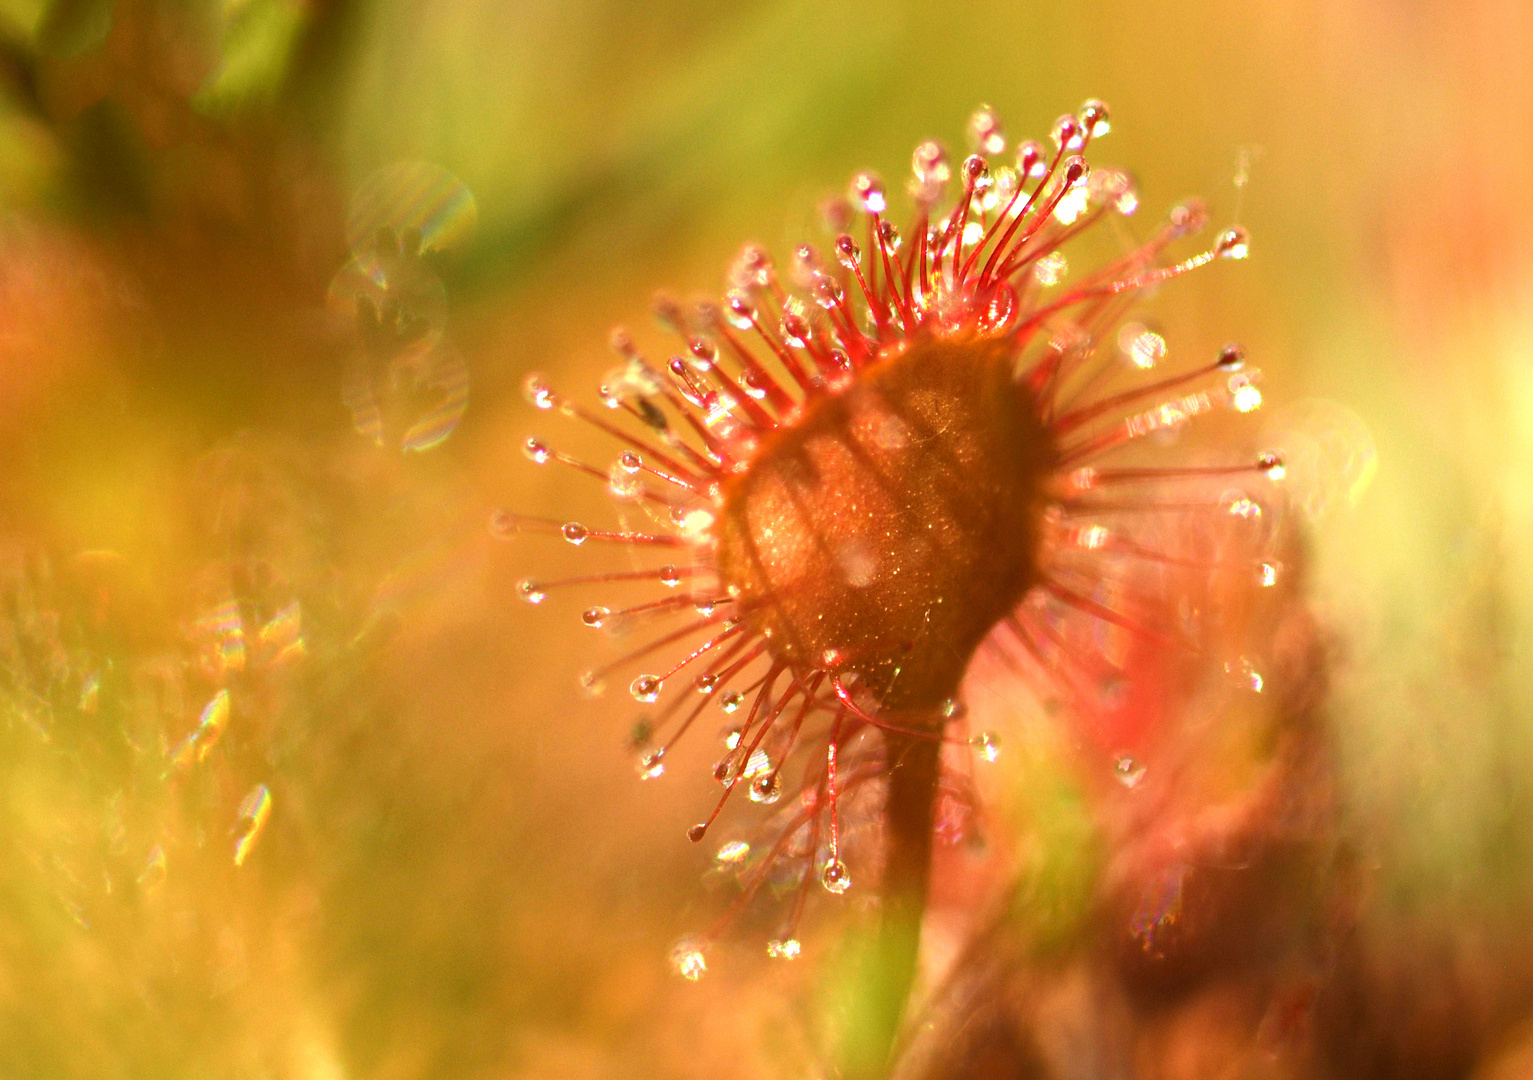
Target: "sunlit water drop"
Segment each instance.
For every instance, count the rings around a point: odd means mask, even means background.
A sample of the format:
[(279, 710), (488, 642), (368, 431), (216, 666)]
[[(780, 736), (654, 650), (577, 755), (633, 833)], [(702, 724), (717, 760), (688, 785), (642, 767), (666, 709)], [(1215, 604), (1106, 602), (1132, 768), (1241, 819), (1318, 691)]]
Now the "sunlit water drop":
[(802, 947), (800, 941), (794, 937), (785, 939), (774, 939), (768, 942), (766, 947), (768, 956), (774, 959), (792, 960), (797, 958), (801, 955)]
[(820, 877), (822, 886), (828, 891), (836, 895), (844, 894), (851, 886), (851, 875), (845, 863), (838, 858), (834, 858), (827, 861), (822, 869)]
[(750, 845), (746, 842), (737, 840), (724, 843), (717, 851), (715, 857), (720, 864), (736, 864), (741, 862), (750, 854)]
[(203, 708), (197, 728), (187, 735), (172, 753), (171, 762), (174, 767), (181, 768), (205, 761), (222, 736), (228, 724), (230, 711), (229, 691), (222, 688)]
[(273, 616), (257, 633), (257, 642), (263, 655), (275, 666), (305, 656), (306, 647), (302, 631), (301, 607), (299, 601), (293, 600), (276, 612)]
[(987, 762), (994, 762), (998, 760), (1000, 753), (1000, 739), (995, 733), (987, 731), (972, 736), (969, 741), (970, 746), (976, 749)]
[(163, 847), (157, 843), (151, 850), (142, 869), (137, 878), (138, 884), (147, 891), (155, 889), (164, 882), (167, 876), (167, 860)]
[(1145, 764), (1129, 755), (1120, 755), (1114, 763), (1114, 776), (1124, 787), (1132, 789), (1142, 781), (1148, 769)]
[(671, 953), (671, 966), (676, 973), (689, 982), (697, 982), (707, 971), (706, 957), (700, 947), (690, 939), (684, 939), (674, 946)]
[(462, 247), (471, 237), (477, 225), (478, 213), (474, 196), (456, 176), (440, 166), (424, 161), (403, 161), (386, 166), (367, 177), (353, 194), (347, 217), (346, 234), (351, 251), (360, 257), (370, 250), (380, 229), (418, 236), (421, 251), (449, 250)]
[(236, 837), (233, 856), (234, 865), (243, 865), (266, 827), (272, 811), (272, 800), (268, 787), (264, 784), (259, 784), (248, 793), (240, 805), (234, 830)]
[(328, 305), (341, 328), (354, 337), (355, 347), (343, 381), (342, 396), (358, 433), (376, 444), (417, 453), (437, 446), (450, 435), (467, 409), (470, 377), (462, 357), (444, 338), (447, 315), (446, 290), (418, 253), (399, 247), (401, 239), (395, 236), (382, 240), (372, 255), (355, 259), (338, 273), (330, 285)]
[(1224, 663), (1224, 669), (1237, 686), (1259, 694), (1263, 691), (1265, 684), (1264, 677), (1253, 665), (1249, 658), (1242, 656), (1235, 660)]
[(756, 776), (751, 782), (749, 790), (749, 797), (752, 802), (770, 805), (777, 802), (781, 797), (783, 790), (783, 784), (777, 772), (773, 771)]
[(1372, 482), (1377, 469), (1377, 451), (1371, 431), (1357, 413), (1343, 405), (1326, 399), (1308, 399), (1285, 405), (1270, 416), (1263, 426), (1263, 440), (1283, 454), (1284, 485), (1289, 501), (1314, 521), (1319, 521), (1342, 509), (1356, 505)]

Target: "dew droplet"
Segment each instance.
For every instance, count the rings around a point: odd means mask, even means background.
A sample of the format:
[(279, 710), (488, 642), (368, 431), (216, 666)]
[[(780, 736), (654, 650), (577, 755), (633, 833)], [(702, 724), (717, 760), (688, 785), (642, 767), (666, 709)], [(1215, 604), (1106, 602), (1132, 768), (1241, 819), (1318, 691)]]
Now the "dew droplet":
[(939, 711), (946, 720), (954, 720), (962, 718), (967, 712), (967, 707), (959, 700), (950, 698), (942, 702)]
[(822, 886), (828, 891), (836, 895), (844, 894), (851, 887), (851, 878), (847, 866), (838, 858), (832, 858), (826, 862), (821, 872), (820, 878)]
[(698, 676), (694, 683), (694, 685), (698, 692), (706, 696), (714, 692), (717, 688), (720, 676), (714, 673), (710, 673)]
[(608, 345), (619, 356), (628, 361), (642, 360), (642, 356), (626, 327), (616, 326), (609, 332)]
[[(1237, 382), (1231, 379), (1232, 405), (1238, 412), (1249, 413), (1261, 407), (1263, 403), (1263, 395), (1258, 387), (1247, 381)], [(1236, 379), (1244, 379), (1240, 375)]]
[(900, 249), (902, 241), (897, 229), (891, 222), (884, 221), (880, 223), (879, 238), (882, 246), (888, 253), (892, 254)]
[(101, 676), (99, 672), (93, 672), (85, 677), (82, 681), (80, 693), (77, 702), (77, 708), (83, 713), (88, 715), (93, 714), (97, 711), (99, 703)]
[(1262, 562), (1258, 568), (1258, 581), (1261, 586), (1267, 588), (1275, 586), (1279, 576), (1281, 564), (1276, 562)]
[(994, 287), (989, 301), (980, 319), (980, 329), (986, 333), (1000, 333), (1008, 325), (1016, 308), (1017, 300), (1015, 292), (1009, 285), (1003, 282)]
[(744, 699), (742, 694), (737, 691), (729, 691), (720, 698), (720, 709), (727, 714), (731, 714), (737, 711), (743, 703)]
[(781, 797), (783, 790), (783, 784), (776, 770), (756, 776), (751, 782), (749, 789), (749, 797), (752, 802), (769, 805), (776, 803)]
[(849, 271), (860, 267), (860, 249), (853, 239), (849, 234), (842, 233), (835, 238), (834, 245), (835, 254), (838, 262)]
[(690, 841), (694, 843), (700, 842), (706, 834), (708, 827), (706, 823), (700, 823), (690, 827), (687, 831), (687, 836)]
[(535, 581), (531, 578), (524, 578), (517, 582), (517, 594), (529, 604), (542, 604), (549, 597), (540, 582)]
[(1262, 510), (1260, 505), (1243, 494), (1236, 493), (1232, 496), (1227, 496), (1226, 511), (1232, 516), (1248, 520), (1255, 520), (1261, 518)]
[(672, 564), (666, 564), (659, 569), (658, 576), (662, 584), (668, 587), (675, 588), (681, 580), (682, 576), (679, 568)]
[(631, 474), (639, 472), (642, 467), (642, 461), (638, 454), (631, 451), (622, 451), (617, 460), (618, 467)]
[(665, 773), (664, 750), (662, 749), (641, 756), (639, 760), (638, 771), (640, 778), (644, 780), (656, 779)]
[(786, 312), (781, 321), (780, 330), (787, 343), (793, 346), (802, 348), (806, 345), (811, 332), (809, 324), (798, 312)]
[(981, 105), (971, 116), (968, 123), (968, 134), (970, 145), (981, 154), (994, 155), (1002, 153), (1005, 148), (1005, 140), (1001, 122), (991, 107), (987, 105)]
[(1274, 481), (1283, 479), (1285, 472), (1285, 465), (1283, 456), (1276, 452), (1265, 452), (1258, 457), (1258, 468)]
[(1090, 190), (1085, 186), (1078, 185), (1073, 187), (1059, 200), (1054, 209), (1053, 216), (1061, 225), (1070, 225), (1074, 223), (1086, 213), (1090, 205)]
[(1089, 138), (1098, 138), (1107, 134), (1111, 130), (1109, 110), (1105, 102), (1093, 98), (1086, 101), (1079, 110), (1078, 116)]
[(1241, 370), (1244, 366), (1246, 359), (1245, 349), (1239, 343), (1229, 343), (1222, 348), (1219, 354), (1217, 362), (1218, 367), (1224, 370), (1233, 372)]
[(206, 760), (209, 754), (227, 728), (230, 716), (230, 697), (228, 689), (220, 689), (203, 709), (196, 733), (196, 759), (200, 762)]
[(735, 329), (748, 330), (754, 325), (757, 314), (757, 307), (744, 290), (732, 290), (725, 296), (725, 305), (726, 319)]
[(1234, 661), (1227, 661), (1224, 665), (1224, 670), (1232, 679), (1236, 685), (1244, 689), (1248, 689), (1255, 693), (1261, 693), (1265, 685), (1264, 678), (1247, 657), (1243, 656)]
[(985, 760), (992, 763), (998, 760), (1000, 752), (1000, 739), (994, 732), (986, 731), (975, 735), (969, 739), (970, 746), (978, 750)]
[(1016, 158), (1016, 166), (1019, 177), (1026, 179), (1040, 179), (1047, 171), (1048, 155), (1046, 150), (1038, 141), (1028, 140), (1018, 146)]
[(606, 690), (606, 682), (599, 672), (594, 670), (588, 670), (580, 674), (577, 678), (578, 685), (585, 695), (592, 698), (600, 697)]
[(1097, 550), (1104, 546), (1110, 538), (1110, 532), (1108, 528), (1099, 524), (1093, 524), (1076, 530), (1075, 535), (1075, 542), (1077, 546), (1087, 550)]
[(1098, 477), (1097, 469), (1088, 466), (1079, 468), (1070, 473), (1068, 481), (1071, 488), (1076, 491), (1087, 491), (1095, 487)]
[(1249, 232), (1242, 226), (1232, 226), (1221, 233), (1215, 243), (1214, 252), (1217, 257), (1239, 260), (1247, 259), (1249, 252)]
[(594, 628), (600, 628), (611, 613), (607, 607), (597, 605), (586, 609), (581, 616), (584, 625)]
[(413, 240), (410, 255), (459, 247), (469, 239), (477, 224), (477, 208), (473, 194), (456, 176), (435, 163), (417, 160), (397, 162), (375, 172), (361, 183), (350, 201), (346, 223), (346, 236), (352, 252), (360, 257), (370, 252), (381, 229)]
[(942, 187), (951, 179), (951, 166), (946, 149), (938, 142), (926, 141), (916, 147), (912, 159), (912, 171), (920, 190), (914, 193), (919, 197), (934, 198), (940, 195)]
[(631, 472), (615, 463), (608, 471), (607, 489), (614, 498), (629, 501), (641, 498), (645, 490), (641, 481)]
[(561, 526), (561, 534), (566, 541), (575, 546), (583, 544), (589, 535), (589, 528), (577, 522), (568, 522)]
[(767, 398), (768, 390), (766, 384), (767, 376), (751, 370), (744, 370), (739, 376), (739, 383), (749, 397), (759, 401)]
[(552, 452), (548, 446), (537, 438), (530, 437), (524, 441), (523, 449), (524, 455), (535, 464), (545, 464), (552, 458)]
[(630, 685), (630, 693), (639, 703), (649, 704), (656, 701), (662, 688), (662, 680), (652, 674), (644, 674), (635, 678)]
[(1120, 351), (1136, 368), (1147, 370), (1156, 366), (1166, 355), (1166, 343), (1163, 336), (1136, 322), (1130, 322), (1120, 328), (1117, 335), (1117, 344)]
[(775, 279), (775, 269), (770, 256), (764, 248), (757, 244), (751, 243), (743, 246), (740, 253), (730, 270), (730, 280), (738, 287), (746, 290), (767, 288), (772, 285)]
[[(1110, 168), (1102, 168), (1091, 171), (1086, 186), (1089, 192), (1091, 205), (1110, 204), (1121, 213), (1130, 214), (1138, 207), (1138, 201), (1131, 178), (1121, 170)], [(1118, 200), (1126, 193), (1128, 197), (1127, 202), (1122, 206), (1118, 206)]]
[(146, 890), (153, 890), (163, 883), (167, 875), (167, 860), (163, 847), (157, 843), (151, 850), (144, 866), (137, 878), (138, 884)]
[(860, 172), (853, 177), (850, 194), (855, 204), (868, 214), (882, 213), (886, 208), (886, 199), (882, 181), (874, 174), (867, 172)]
[(800, 956), (802, 949), (800, 941), (794, 937), (785, 939), (774, 939), (768, 942), (766, 948), (769, 957), (775, 959), (792, 960)]
[(1357, 413), (1333, 401), (1313, 398), (1284, 405), (1267, 423), (1264, 438), (1283, 453), (1287, 501), (1316, 523), (1340, 509), (1357, 505), (1377, 473), (1377, 452), (1373, 436)]
[(1184, 236), (1200, 232), (1208, 223), (1208, 212), (1206, 206), (1199, 200), (1194, 199), (1177, 205), (1171, 210), (1168, 219), (1177, 235)]
[(694, 941), (687, 939), (677, 943), (673, 948), (670, 959), (673, 970), (688, 982), (696, 982), (707, 972), (706, 956)]
[(718, 862), (724, 864), (735, 864), (744, 860), (750, 854), (750, 844), (744, 841), (736, 840), (727, 842), (720, 847), (716, 853), (715, 857)]
[(1072, 114), (1064, 114), (1055, 121), (1050, 134), (1056, 146), (1067, 151), (1077, 151), (1083, 148), (1086, 142), (1086, 129), (1078, 118)]
[(854, 216), (854, 208), (850, 200), (842, 196), (831, 196), (822, 200), (819, 205), (819, 214), (827, 232), (845, 231)]
[(708, 508), (697, 506), (675, 508), (670, 515), (672, 522), (683, 535), (697, 542), (703, 542), (716, 519), (714, 512)]
[(557, 397), (553, 390), (549, 387), (541, 374), (534, 373), (529, 375), (524, 379), (523, 386), (524, 397), (536, 408), (543, 410), (548, 410), (553, 408), (557, 402)]
[(835, 309), (840, 303), (843, 297), (843, 291), (840, 285), (834, 279), (824, 275), (819, 275), (814, 281), (811, 290), (815, 302), (822, 308), (826, 310)]
[(236, 866), (243, 865), (267, 824), (272, 811), (272, 800), (269, 789), (264, 783), (255, 786), (242, 801), (237, 812), (236, 832), (237, 836), (234, 848), (233, 859)]
[(1034, 269), (1034, 274), (1040, 285), (1050, 287), (1058, 284), (1068, 274), (1068, 262), (1066, 257), (1061, 251), (1053, 251), (1039, 259), (1036, 263)]
[(1146, 773), (1146, 766), (1142, 764), (1129, 755), (1121, 755), (1114, 761), (1114, 777), (1125, 787), (1131, 789), (1138, 785)]

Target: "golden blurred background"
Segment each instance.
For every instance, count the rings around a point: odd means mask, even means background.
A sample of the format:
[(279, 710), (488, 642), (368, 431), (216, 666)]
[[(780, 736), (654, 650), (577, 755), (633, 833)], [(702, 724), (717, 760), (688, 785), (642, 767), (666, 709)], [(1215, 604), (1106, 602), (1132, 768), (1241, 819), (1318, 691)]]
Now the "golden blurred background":
[[(1111, 103), (1114, 129), (1093, 158), (1132, 169), (1151, 219), (1190, 193), (1253, 231), (1251, 260), (1168, 288), (1153, 304), (1172, 356), (1201, 357), (1237, 337), (1266, 374), (1266, 431), (1301, 433), (1318, 456), (1296, 478), (1312, 509), (1309, 599), (1334, 646), (1330, 710), (1343, 830), (1356, 854), (1362, 924), (1408, 985), (1434, 985), (1442, 1016), (1465, 1010), (1481, 1076), (1517, 1073), (1517, 1004), (1533, 870), (1533, 275), (1533, 9), (1514, 0), (1004, 4), (534, 0), (0, 0), (0, 1008), (0, 1073), (13, 1078), (815, 1077), (813, 1004), (833, 949), (808, 935), (802, 964), (767, 966), (746, 929), (697, 986), (667, 971), (669, 944), (709, 915), (708, 856), (683, 838), (706, 804), (707, 745), (684, 747), (664, 785), (637, 783), (623, 703), (582, 700), (573, 677), (588, 653), (573, 601), (550, 613), (517, 602), (516, 579), (578, 564), (535, 538), (495, 539), (485, 525), (497, 506), (596, 519), (601, 497), (527, 465), (519, 446), (538, 421), (518, 393), (524, 374), (540, 369), (572, 391), (595, 390), (614, 323), (647, 328), (651, 290), (714, 291), (743, 240), (787, 250), (815, 229), (815, 203), (864, 166), (900, 179), (919, 139), (962, 145), (964, 118), (989, 101), (1016, 138), (1044, 136), (1052, 117), (1095, 95)], [(434, 248), (418, 274), (431, 358), (414, 391), (358, 376), (356, 328), (335, 314), (367, 289), (366, 247), (377, 224), (421, 227)], [(1032, 822), (1049, 820), (1052, 787), (1010, 779)]]

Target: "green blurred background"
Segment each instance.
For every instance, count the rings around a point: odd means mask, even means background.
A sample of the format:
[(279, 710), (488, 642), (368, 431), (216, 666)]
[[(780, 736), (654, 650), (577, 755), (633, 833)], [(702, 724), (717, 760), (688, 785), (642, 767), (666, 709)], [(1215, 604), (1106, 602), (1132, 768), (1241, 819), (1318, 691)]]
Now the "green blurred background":
[[(650, 290), (713, 291), (742, 240), (786, 250), (815, 229), (814, 204), (864, 166), (901, 183), (915, 142), (935, 136), (958, 148), (973, 106), (992, 103), (1015, 138), (1043, 136), (1052, 117), (1095, 95), (1111, 103), (1114, 129), (1092, 158), (1133, 170), (1149, 219), (1190, 193), (1253, 230), (1253, 258), (1168, 289), (1153, 309), (1174, 357), (1201, 357), (1236, 337), (1265, 371), (1269, 424), (1299, 415), (1332, 456), (1307, 489), (1329, 507), (1314, 523), (1313, 605), (1338, 642), (1333, 705), (1344, 817), (1364, 852), (1379, 909), (1432, 925), (1494, 929), (1527, 896), (1533, 725), (1527, 664), (1533, 597), (1533, 10), (1516, 0), (1447, 5), (1371, 0), (1051, 4), (613, 3), (603, 0), (0, 0), (0, 549), (5, 589), (0, 787), (0, 1072), (15, 1077), (657, 1077), (805, 1075), (817, 947), (799, 967), (769, 968), (744, 947), (695, 988), (665, 971), (668, 944), (712, 911), (704, 854), (681, 839), (705, 801), (707, 746), (689, 747), (661, 786), (635, 782), (622, 703), (585, 703), (573, 690), (584, 647), (571, 604), (549, 615), (514, 601), (517, 577), (577, 564), (563, 551), (495, 540), (484, 525), (496, 506), (595, 518), (600, 497), (526, 465), (518, 443), (536, 428), (517, 387), (531, 369), (579, 390), (606, 370), (611, 325), (647, 326)], [(402, 160), (445, 168), (472, 192), (478, 226), (429, 260), (447, 300), (435, 332), (467, 370), (468, 406), (445, 441), (416, 451), (358, 434), (344, 392), (355, 346), (325, 298), (349, 253), (347, 209), (378, 171)], [(166, 766), (220, 687), (230, 690), (229, 727), (194, 769)], [(246, 859), (232, 861), (261, 784), (271, 805)], [(1346, 496), (1374, 451), (1373, 484)]]

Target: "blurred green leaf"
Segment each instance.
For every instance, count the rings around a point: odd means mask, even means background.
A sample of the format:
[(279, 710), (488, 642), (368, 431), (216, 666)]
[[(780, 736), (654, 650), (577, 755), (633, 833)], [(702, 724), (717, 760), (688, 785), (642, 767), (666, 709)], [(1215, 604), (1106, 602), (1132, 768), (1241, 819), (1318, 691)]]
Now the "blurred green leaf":
[(37, 47), (45, 54), (61, 57), (76, 57), (102, 44), (111, 28), (116, 0), (54, 0), (37, 25), (35, 31)]
[(0, 21), (10, 23), (29, 38), (34, 37), (47, 8), (47, 0), (0, 0)]
[(226, 116), (246, 107), (272, 101), (282, 85), (305, 18), (302, 6), (293, 0), (251, 0), (234, 8), (230, 15), (221, 43), (221, 63), (193, 100), (194, 108), (207, 115)]

